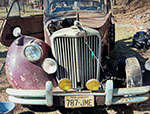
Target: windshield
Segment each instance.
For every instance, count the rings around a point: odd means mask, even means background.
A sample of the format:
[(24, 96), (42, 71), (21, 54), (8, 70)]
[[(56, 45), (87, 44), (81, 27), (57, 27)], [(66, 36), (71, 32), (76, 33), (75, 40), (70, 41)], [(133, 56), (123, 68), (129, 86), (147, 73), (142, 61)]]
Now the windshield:
[(104, 2), (104, 0), (47, 0), (46, 6), (47, 4), (46, 10), (46, 14), (49, 15), (59, 12), (68, 11), (91, 11), (100, 12), (104, 12), (105, 7)]

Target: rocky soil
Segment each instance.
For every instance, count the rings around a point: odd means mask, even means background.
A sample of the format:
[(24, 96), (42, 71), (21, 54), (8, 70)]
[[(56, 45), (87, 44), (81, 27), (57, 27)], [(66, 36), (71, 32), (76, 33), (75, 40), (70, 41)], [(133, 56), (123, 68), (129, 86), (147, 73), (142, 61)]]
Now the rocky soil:
[(148, 0), (134, 0), (127, 6), (122, 6), (120, 5), (114, 6), (114, 14), (117, 21), (117, 23), (122, 24), (130, 24), (135, 26), (135, 31), (142, 29), (147, 29), (145, 28), (150, 27), (150, 1)]

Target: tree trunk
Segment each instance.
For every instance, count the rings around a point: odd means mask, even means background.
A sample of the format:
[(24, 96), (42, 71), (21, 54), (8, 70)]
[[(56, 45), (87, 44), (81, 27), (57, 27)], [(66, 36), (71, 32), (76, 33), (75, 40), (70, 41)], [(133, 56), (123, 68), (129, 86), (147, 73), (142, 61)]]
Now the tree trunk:
[(6, 11), (6, 13), (8, 13), (8, 9), (6, 5), (5, 7)]
[(113, 5), (116, 5), (116, 0), (113, 0)]

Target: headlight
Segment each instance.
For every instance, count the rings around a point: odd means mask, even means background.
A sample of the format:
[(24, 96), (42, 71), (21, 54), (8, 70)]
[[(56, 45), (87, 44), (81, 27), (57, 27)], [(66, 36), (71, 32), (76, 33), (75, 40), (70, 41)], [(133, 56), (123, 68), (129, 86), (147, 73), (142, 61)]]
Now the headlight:
[(62, 78), (64, 79), (61, 79), (58, 85), (59, 85), (59, 88), (65, 91), (69, 90), (69, 88), (70, 90), (72, 85), (70, 80), (66, 78)]
[(43, 55), (43, 51), (39, 44), (35, 43), (32, 43), (30, 44), (26, 46), (25, 45), (24, 51), (24, 55), (27, 59), (28, 60), (32, 62), (38, 61)]
[(51, 58), (46, 58), (43, 63), (42, 66), (43, 69), (46, 73), (51, 74), (55, 73), (57, 69), (57, 65), (56, 61)]
[(94, 79), (91, 79), (87, 81), (86, 85), (87, 89), (92, 90), (90, 91), (95, 91), (99, 89), (100, 83), (98, 80)]

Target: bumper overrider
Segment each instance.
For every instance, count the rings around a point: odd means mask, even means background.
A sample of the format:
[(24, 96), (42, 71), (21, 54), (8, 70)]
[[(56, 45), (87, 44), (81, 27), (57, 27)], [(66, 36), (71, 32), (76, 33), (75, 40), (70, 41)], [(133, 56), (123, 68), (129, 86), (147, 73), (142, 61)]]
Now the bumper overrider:
[[(94, 105), (91, 105), (91, 108), (93, 106), (98, 106), (107, 105), (107, 106), (111, 105), (124, 104), (128, 104), (139, 103), (145, 101), (149, 99), (149, 96), (150, 86), (146, 86), (129, 88), (113, 88), (113, 80), (108, 80), (106, 83), (106, 87), (105, 92), (101, 92), (95, 91), (97, 92), (85, 91), (78, 91), (80, 92), (72, 91), (65, 92), (63, 91), (58, 91), (52, 90), (53, 86), (51, 81), (46, 82), (45, 89), (46, 90), (25, 90), (8, 88), (6, 91), (9, 95), (9, 100), (17, 104), (30, 105), (44, 105), (51, 106), (55, 105), (60, 106), (65, 106), (67, 109), (66, 104), (66, 97), (71, 97), (82, 96), (86, 97), (88, 96), (92, 96), (93, 98)], [(90, 106), (90, 105), (88, 106), (89, 108)]]

